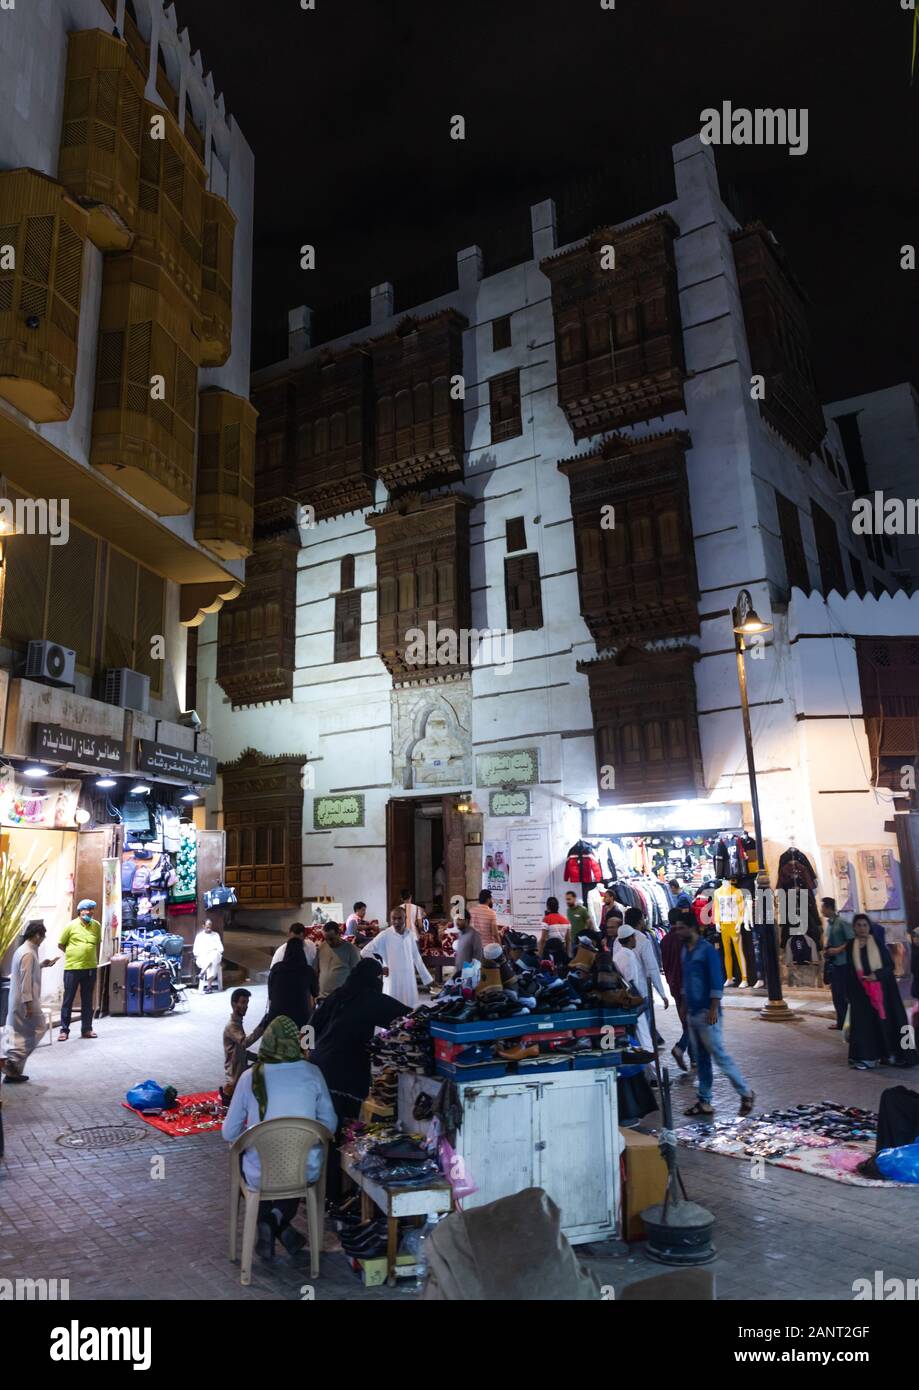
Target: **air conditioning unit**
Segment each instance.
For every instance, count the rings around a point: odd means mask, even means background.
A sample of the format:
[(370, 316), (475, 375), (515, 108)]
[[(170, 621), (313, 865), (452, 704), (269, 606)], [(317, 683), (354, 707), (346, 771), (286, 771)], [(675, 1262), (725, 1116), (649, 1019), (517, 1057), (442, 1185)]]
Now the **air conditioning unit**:
[(53, 686), (67, 687), (75, 685), (75, 666), (76, 652), (48, 640), (31, 640), (28, 645), (25, 678), (40, 681)]
[(103, 698), (104, 702), (127, 709), (147, 714), (149, 703), (149, 677), (128, 668), (114, 668), (106, 671)]

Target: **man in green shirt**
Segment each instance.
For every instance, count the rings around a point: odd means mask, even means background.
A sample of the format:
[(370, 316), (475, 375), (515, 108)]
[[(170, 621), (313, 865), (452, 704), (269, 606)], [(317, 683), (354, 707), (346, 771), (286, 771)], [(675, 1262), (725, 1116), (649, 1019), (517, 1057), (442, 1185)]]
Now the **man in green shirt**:
[(93, 1039), (98, 1036), (93, 1030), (93, 998), (102, 930), (101, 925), (92, 915), (97, 905), (94, 900), (84, 899), (78, 904), (77, 916), (64, 930), (58, 943), (61, 950), (65, 952), (64, 992), (61, 1010), (61, 1028), (58, 1040), (64, 1042), (69, 1038), (71, 1014), (78, 987), (81, 1000), (81, 1037)]
[(577, 895), (569, 889), (566, 893), (566, 915), (571, 928), (570, 941), (570, 949), (572, 954), (576, 953), (578, 948), (577, 944), (579, 936), (584, 935), (589, 936), (592, 941), (597, 942), (599, 938), (593, 928), (593, 924), (586, 904), (577, 902)]
[(843, 1030), (848, 1007), (846, 946), (855, 934), (851, 924), (838, 915), (835, 899), (825, 896), (821, 901), (821, 912), (826, 922), (826, 933), (824, 955), (827, 982), (830, 984), (837, 1022), (830, 1026), (831, 1030)]

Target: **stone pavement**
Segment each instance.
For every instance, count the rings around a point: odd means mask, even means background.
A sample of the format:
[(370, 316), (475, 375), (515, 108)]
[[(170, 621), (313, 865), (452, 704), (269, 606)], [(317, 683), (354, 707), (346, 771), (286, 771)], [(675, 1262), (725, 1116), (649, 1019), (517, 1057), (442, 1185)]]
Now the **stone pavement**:
[[(227, 1169), (224, 1144), (217, 1133), (170, 1140), (138, 1120), (119, 1105), (127, 1088), (150, 1075), (187, 1093), (215, 1087), (221, 1072), (221, 1031), (229, 1009), (228, 995), (193, 995), (189, 1012), (161, 1019), (102, 1019), (97, 1040), (42, 1046), (30, 1059), (28, 1085), (2, 1088), (7, 1160), (0, 1167), (0, 1278), (70, 1278), (73, 1299), (300, 1299), (310, 1280), (302, 1261), (253, 1266), (253, 1285), (244, 1290), (226, 1252)], [(919, 1278), (919, 1190), (857, 1188), (767, 1165), (765, 1181), (754, 1180), (746, 1162), (681, 1149), (680, 1164), (690, 1196), (716, 1216), (717, 1290), (720, 1299), (850, 1299), (853, 1280), (882, 1270), (886, 1277)], [(729, 1046), (757, 1092), (757, 1109), (823, 1099), (875, 1108), (883, 1087), (903, 1081), (919, 1087), (919, 1076), (897, 1072), (854, 1072), (846, 1067), (844, 1042), (820, 1019), (809, 1017), (790, 1025), (765, 1024), (745, 1009), (731, 1009), (725, 1024)], [(329, 1233), (315, 1299), (407, 1299), (411, 1292), (362, 1289)], [(635, 1248), (613, 1245), (580, 1249), (600, 1280), (617, 1288), (662, 1270)], [(114, 1128), (131, 1141), (116, 1148), (71, 1150), (56, 1141), (70, 1131), (98, 1126)], [(714, 1095), (719, 1111), (734, 1115), (737, 1099), (721, 1079)], [(691, 1083), (682, 1077), (674, 1083), (676, 1118), (692, 1095)], [(671, 1044), (679, 1025), (673, 1008), (659, 1014), (659, 1028)], [(253, 985), (250, 1019), (261, 1017), (265, 985)], [(153, 1177), (158, 1156), (166, 1160), (163, 1179)]]

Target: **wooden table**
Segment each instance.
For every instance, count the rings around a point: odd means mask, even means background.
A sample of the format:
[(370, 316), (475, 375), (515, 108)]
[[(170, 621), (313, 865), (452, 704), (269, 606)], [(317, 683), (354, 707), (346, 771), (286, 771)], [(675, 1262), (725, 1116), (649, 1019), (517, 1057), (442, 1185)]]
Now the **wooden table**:
[(361, 1215), (364, 1222), (372, 1219), (372, 1204), (377, 1207), (387, 1216), (387, 1281), (390, 1286), (395, 1285), (398, 1242), (398, 1220), (403, 1217), (450, 1212), (453, 1204), (452, 1188), (445, 1182), (434, 1182), (428, 1187), (386, 1188), (361, 1173), (343, 1154), (343, 1170), (361, 1191)]

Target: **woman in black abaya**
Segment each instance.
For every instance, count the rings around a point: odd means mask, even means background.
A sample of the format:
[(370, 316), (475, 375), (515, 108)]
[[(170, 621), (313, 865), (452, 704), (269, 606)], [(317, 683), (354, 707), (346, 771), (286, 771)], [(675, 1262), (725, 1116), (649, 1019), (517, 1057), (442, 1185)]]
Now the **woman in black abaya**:
[(915, 1065), (917, 1060), (915, 1049), (909, 1046), (906, 1015), (894, 975), (892, 958), (878, 931), (865, 914), (856, 914), (852, 923), (856, 938), (847, 944), (847, 987), (849, 1003), (849, 1064), (858, 1069), (868, 1069), (884, 1064), (902, 1066)]

